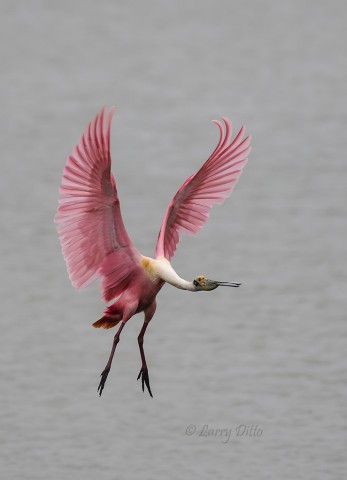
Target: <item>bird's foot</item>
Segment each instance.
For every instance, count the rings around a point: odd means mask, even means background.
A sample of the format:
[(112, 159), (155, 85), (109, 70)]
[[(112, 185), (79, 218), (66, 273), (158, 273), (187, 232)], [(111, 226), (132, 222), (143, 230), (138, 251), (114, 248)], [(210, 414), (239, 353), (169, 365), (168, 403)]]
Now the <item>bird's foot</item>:
[(103, 372), (101, 374), (101, 379), (98, 388), (99, 395), (100, 397), (102, 393), (107, 379), (108, 373), (109, 375), (110, 368), (105, 368)]
[(149, 382), (149, 379), (148, 368), (142, 366), (137, 378), (138, 381), (141, 377), (142, 385), (142, 390), (144, 393), (144, 386), (146, 385), (148, 391), (151, 397), (153, 398)]

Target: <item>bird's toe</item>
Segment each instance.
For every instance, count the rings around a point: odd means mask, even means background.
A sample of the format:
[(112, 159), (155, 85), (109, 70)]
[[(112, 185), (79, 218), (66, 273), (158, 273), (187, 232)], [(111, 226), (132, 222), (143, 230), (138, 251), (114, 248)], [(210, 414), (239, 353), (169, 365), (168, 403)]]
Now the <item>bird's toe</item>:
[(99, 395), (100, 397), (102, 393), (110, 370), (109, 368), (105, 368), (103, 372), (101, 374), (101, 379), (98, 388)]
[(144, 387), (146, 386), (149, 393), (152, 398), (153, 398), (153, 394), (152, 394), (149, 381), (149, 377), (148, 370), (146, 367), (142, 367), (138, 375), (137, 379), (138, 381), (141, 377), (142, 389), (143, 393), (144, 391)]

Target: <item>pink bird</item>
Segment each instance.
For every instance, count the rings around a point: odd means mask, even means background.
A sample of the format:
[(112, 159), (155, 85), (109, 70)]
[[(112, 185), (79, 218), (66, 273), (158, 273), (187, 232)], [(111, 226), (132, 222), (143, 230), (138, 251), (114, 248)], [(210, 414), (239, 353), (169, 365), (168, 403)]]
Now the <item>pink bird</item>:
[(209, 211), (213, 205), (222, 203), (231, 193), (246, 163), (250, 148), (250, 136), (244, 137), (245, 127), (241, 128), (235, 138), (231, 140), (231, 127), (229, 119), (222, 117), (223, 123), (213, 120), (220, 130), (219, 142), (209, 158), (198, 171), (186, 180), (171, 201), (165, 213), (157, 241), (154, 259), (144, 256), (136, 249), (128, 235), (123, 223), (115, 179), (111, 172), (110, 139), (110, 126), (115, 107), (106, 112), (105, 107), (89, 124), (65, 165), (59, 195), (59, 206), (55, 219), (70, 280), (76, 289), (84, 288), (97, 278), (101, 278), (102, 295), (105, 302), (112, 302), (106, 309), (103, 317), (94, 323), (93, 327), (109, 329), (121, 323), (114, 337), (110, 355), (98, 386), (98, 392), (101, 397), (121, 333), (127, 321), (137, 313), (144, 312), (144, 322), (138, 337), (142, 365), (137, 379), (141, 379), (143, 392), (145, 386), (152, 397), (143, 343), (146, 330), (156, 310), (156, 296), (166, 282), (178, 288), (193, 292), (214, 290), (219, 286), (239, 287), (239, 283), (212, 280), (199, 274), (192, 282), (182, 279), (170, 264), (182, 232), (195, 235), (208, 219)]

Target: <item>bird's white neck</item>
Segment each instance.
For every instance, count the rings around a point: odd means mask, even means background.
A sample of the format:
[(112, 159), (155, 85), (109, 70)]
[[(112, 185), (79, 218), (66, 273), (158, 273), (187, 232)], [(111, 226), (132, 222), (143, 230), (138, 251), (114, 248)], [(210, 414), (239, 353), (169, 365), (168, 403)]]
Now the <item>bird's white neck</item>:
[(180, 289), (192, 291), (196, 291), (196, 290), (192, 282), (182, 279), (175, 271), (168, 260), (163, 257), (159, 257), (155, 259), (150, 258), (142, 256), (142, 260), (141, 263), (148, 276), (153, 280), (160, 278), (166, 282)]

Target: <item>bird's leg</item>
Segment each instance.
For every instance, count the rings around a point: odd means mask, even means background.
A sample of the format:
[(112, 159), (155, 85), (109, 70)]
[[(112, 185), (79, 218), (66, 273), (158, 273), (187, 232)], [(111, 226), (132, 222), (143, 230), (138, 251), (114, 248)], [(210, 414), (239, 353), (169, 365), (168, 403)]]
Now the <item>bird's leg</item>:
[(137, 378), (138, 381), (141, 377), (142, 386), (142, 390), (144, 393), (144, 386), (146, 385), (148, 391), (151, 397), (153, 397), (150, 386), (149, 379), (148, 369), (147, 365), (143, 346), (144, 336), (149, 323), (155, 312), (156, 306), (155, 299), (150, 306), (145, 311), (145, 319), (141, 330), (138, 336), (138, 341), (141, 358), (142, 366)]
[(150, 386), (149, 381), (148, 368), (146, 362), (145, 355), (143, 347), (143, 340), (146, 329), (149, 323), (145, 321), (138, 337), (138, 341), (140, 352), (142, 362), (142, 366), (137, 378), (138, 381), (141, 377), (142, 385), (142, 389), (144, 392), (144, 386), (145, 384), (151, 397), (153, 397)]
[(99, 396), (101, 396), (103, 390), (107, 379), (107, 377), (111, 368), (113, 358), (116, 348), (117, 345), (119, 341), (120, 334), (126, 322), (122, 320), (121, 324), (114, 337), (113, 343), (110, 355), (107, 363), (105, 368), (101, 374), (101, 379), (98, 388)]

